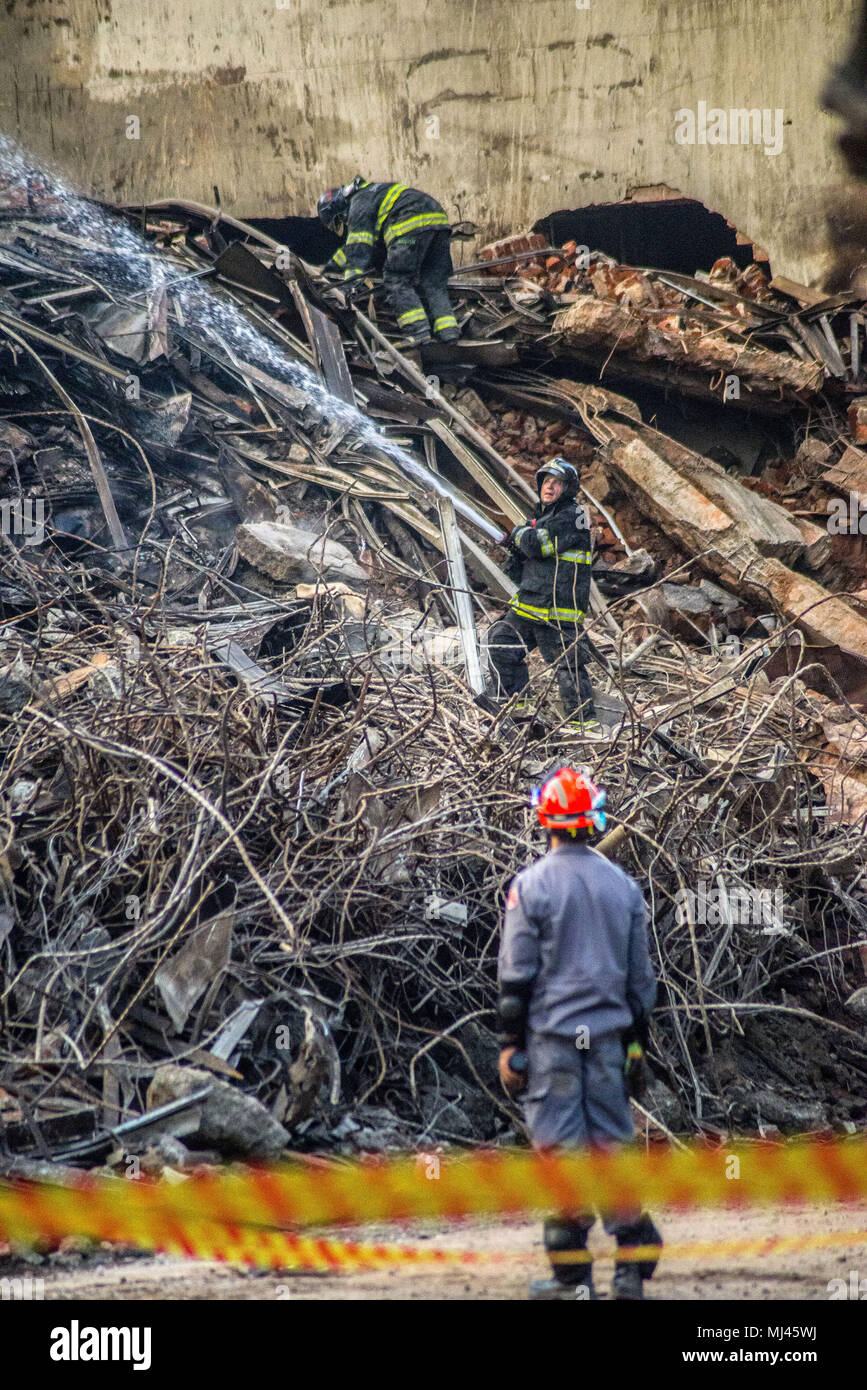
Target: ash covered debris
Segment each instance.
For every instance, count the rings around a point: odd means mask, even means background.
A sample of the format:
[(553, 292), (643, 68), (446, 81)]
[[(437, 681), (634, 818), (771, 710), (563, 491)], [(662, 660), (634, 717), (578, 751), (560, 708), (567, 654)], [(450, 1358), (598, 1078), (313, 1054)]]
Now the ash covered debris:
[[(705, 280), (618, 265), (599, 253), (508, 242), (451, 279), (463, 340), (407, 357), (373, 283), (357, 308), (272, 238), (215, 211), (181, 203), (113, 213), (12, 168), (0, 217), (0, 483), (10, 519), (0, 542), (0, 807), (2, 811), (0, 1085), (4, 1161), (181, 1165), (203, 1155), (507, 1141), (518, 1116), (497, 1088), (493, 984), (504, 889), (535, 846), (527, 791), (561, 760), (589, 762), (625, 832), (611, 850), (646, 885), (662, 999), (653, 1026), (648, 1122), (660, 1132), (847, 1130), (867, 1124), (867, 1049), (864, 1042), (867, 627), (862, 539), (826, 528), (829, 502), (865, 468), (858, 410), (863, 306), (718, 265)], [(531, 663), (533, 719), (479, 701), (473, 662), (512, 588), (496, 541), (532, 509), (536, 468), (553, 453), (577, 464), (593, 526), (596, 584), (585, 627), (598, 653), (593, 679), (614, 735), (593, 745), (563, 722), (551, 669)], [(695, 442), (706, 401), (735, 414), (722, 448)], [(678, 403), (662, 427), (662, 387)]]

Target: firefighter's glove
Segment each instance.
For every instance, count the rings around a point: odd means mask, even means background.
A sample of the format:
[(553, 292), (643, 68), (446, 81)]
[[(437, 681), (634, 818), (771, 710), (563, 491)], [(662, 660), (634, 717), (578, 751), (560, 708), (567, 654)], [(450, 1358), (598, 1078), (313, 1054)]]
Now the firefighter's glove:
[(627, 1044), (624, 1074), (628, 1093), (633, 1099), (640, 1101), (645, 1094), (647, 1083), (647, 1067), (644, 1050), (640, 1042), (633, 1040)]
[[(499, 1073), (501, 1081), (506, 1091), (515, 1098), (526, 1088), (526, 1054), (513, 1045), (502, 1049), (499, 1055)], [(519, 1068), (513, 1071), (513, 1064)]]

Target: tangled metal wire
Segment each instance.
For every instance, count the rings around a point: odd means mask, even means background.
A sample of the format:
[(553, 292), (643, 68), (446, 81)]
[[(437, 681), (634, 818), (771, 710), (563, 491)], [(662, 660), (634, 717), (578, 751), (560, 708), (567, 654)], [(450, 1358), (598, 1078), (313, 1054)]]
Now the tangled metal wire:
[[(528, 788), (563, 760), (586, 765), (592, 750), (546, 714), (551, 674), (535, 675), (539, 720), (524, 727), (483, 714), (453, 670), (424, 661), (396, 670), (366, 651), (353, 655), (340, 647), (343, 623), (325, 588), (307, 607), (284, 604), (270, 622), (292, 639), (272, 644), (269, 670), (290, 689), (299, 671), (327, 670), (315, 693), (272, 700), (238, 680), (202, 635), (192, 641), (103, 585), (70, 609), (71, 575), (43, 566), (19, 577), (35, 588), (34, 610), (57, 615), (17, 653), (24, 704), (2, 715), (3, 890), (7, 908), (0, 1052), (4, 1086), (34, 1103), (50, 1094), (105, 1104), (107, 1077), (120, 1087), (119, 1111), (140, 1111), (148, 1079), (166, 1057), (220, 1067), (218, 1039), (241, 1006), (259, 1004), (231, 1068), (277, 1117), (320, 1140), (346, 1109), (373, 1102), (395, 1113), (415, 1139), (493, 1140), (515, 1121), (494, 1085), (494, 974), (503, 899), (510, 878), (542, 847), (528, 809)], [(667, 639), (628, 673), (612, 639), (597, 633), (626, 713), (619, 737), (592, 749), (593, 774), (607, 788), (615, 822), (629, 827), (619, 857), (645, 888), (661, 989), (653, 1036), (650, 1116), (665, 1127), (714, 1131), (763, 1122), (761, 1098), (770, 1088), (819, 1124), (857, 1122), (863, 1115), (867, 1068), (862, 1039), (841, 1006), (859, 980), (864, 852), (860, 828), (833, 825), (816, 813), (824, 799), (805, 760), (815, 726), (805, 686), (794, 676), (775, 681), (729, 669)], [(203, 925), (228, 914), (232, 947), (202, 985), (181, 1027), (170, 1023), (159, 977)]]
[[(551, 671), (534, 670), (535, 719), (484, 714), (453, 666), (384, 656), (373, 593), (413, 592), (450, 624), (456, 612), (440, 563), (429, 482), (398, 467), (395, 440), (373, 437), (330, 398), (301, 390), (314, 354), (288, 322), (246, 305), (259, 336), (237, 318), (234, 280), (219, 300), (197, 300), (201, 257), (217, 255), (201, 229), (177, 255), (183, 293), (164, 283), (138, 329), (139, 270), (153, 268), (143, 245), (118, 243), (98, 219), (67, 230), (24, 217), (5, 228), (3, 388), (13, 403), (0, 422), (8, 487), (51, 504), (52, 534), (34, 549), (0, 535), (0, 1108), (60, 1116), (76, 1107), (101, 1110), (105, 1122), (142, 1113), (153, 1072), (166, 1061), (187, 1062), (231, 1080), (264, 1103), (300, 1148), (342, 1142), (363, 1121), (357, 1144), (498, 1140), (513, 1131), (518, 1115), (496, 1087), (495, 966), (503, 901), (510, 878), (544, 847), (528, 807), (528, 789), (565, 760), (590, 765), (624, 834), (613, 851), (645, 890), (661, 996), (653, 1024), (648, 1123), (674, 1130), (850, 1127), (867, 1123), (867, 1053), (848, 1000), (863, 987), (867, 915), (862, 827), (827, 815), (821, 722), (803, 649), (791, 673), (771, 681), (763, 669), (764, 637), (732, 662), (653, 630), (639, 656), (629, 599), (587, 625), (608, 669), (600, 685), (623, 720), (611, 743), (587, 743), (551, 714)], [(336, 587), (315, 576), (308, 595), (239, 568), (236, 520), (277, 519), (287, 501), (317, 535), (354, 544), (371, 580), (350, 623)], [(387, 428), (405, 434), (407, 397), (378, 383)], [(474, 542), (476, 611), (488, 622), (484, 581), (497, 566)], [(100, 336), (95, 325), (118, 306), (128, 311), (124, 333)], [(100, 318), (50, 307), (94, 294)], [(839, 693), (840, 721), (864, 722)], [(145, 354), (129, 374), (131, 336)]]

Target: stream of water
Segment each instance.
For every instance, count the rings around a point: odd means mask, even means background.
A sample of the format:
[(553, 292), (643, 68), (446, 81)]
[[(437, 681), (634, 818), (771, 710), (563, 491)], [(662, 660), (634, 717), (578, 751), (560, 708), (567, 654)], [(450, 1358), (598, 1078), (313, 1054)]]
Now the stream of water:
[(10, 138), (0, 135), (0, 178), (7, 189), (36, 190), (35, 201), (41, 196), (62, 200), (62, 230), (91, 244), (96, 251), (111, 258), (100, 275), (119, 302), (159, 291), (168, 285), (171, 299), (180, 307), (187, 331), (194, 330), (215, 342), (224, 338), (242, 367), (245, 361), (267, 372), (275, 379), (302, 391), (323, 415), (352, 429), (360, 441), (385, 453), (409, 475), (443, 498), (451, 497), (459, 515), (496, 541), (502, 532), (468, 502), (445, 487), (441, 479), (377, 428), (360, 410), (332, 395), (317, 375), (305, 364), (293, 360), (247, 318), (241, 308), (223, 298), (200, 278), (178, 279), (178, 265), (119, 217), (113, 216), (74, 192), (60, 177), (40, 166)]

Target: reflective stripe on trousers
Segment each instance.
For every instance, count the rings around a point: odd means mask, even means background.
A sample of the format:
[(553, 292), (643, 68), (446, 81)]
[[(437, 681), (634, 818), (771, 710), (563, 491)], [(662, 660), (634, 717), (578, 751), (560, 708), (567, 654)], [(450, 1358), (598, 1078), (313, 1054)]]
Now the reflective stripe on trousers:
[[(383, 274), (383, 284), (388, 296), (389, 305), (401, 328), (417, 324), (425, 327), (425, 319), (437, 323), (449, 317), (456, 324), (447, 287), (448, 278), (452, 271), (449, 229), (436, 229), (422, 232), (419, 236), (398, 239), (389, 246)], [(403, 317), (411, 313), (418, 314), (413, 320)]]
[(514, 597), (510, 602), (509, 607), (516, 615), (535, 622), (552, 623), (581, 623), (585, 615), (583, 610), (553, 607), (549, 608), (540, 608), (521, 602)]

